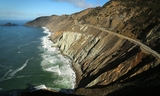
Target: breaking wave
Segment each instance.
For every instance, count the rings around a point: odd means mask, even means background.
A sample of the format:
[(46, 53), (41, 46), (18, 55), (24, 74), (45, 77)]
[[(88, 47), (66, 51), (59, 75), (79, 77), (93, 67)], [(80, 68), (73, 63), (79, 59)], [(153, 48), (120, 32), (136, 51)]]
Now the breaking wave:
[(70, 89), (74, 88), (75, 84), (75, 74), (72, 68), (70, 59), (67, 58), (60, 54), (61, 53), (58, 48), (54, 47), (52, 47), (53, 43), (49, 38), (51, 34), (47, 28), (43, 27), (43, 31), (41, 28), (34, 28), (22, 26), (18, 26), (16, 27), (12, 27), (2, 28), (0, 26), (0, 29), (4, 29), (7, 31), (0, 32), (1, 33), (0, 37), (0, 62), (1, 60), (0, 69), (0, 90), (6, 90), (19, 89), (26, 88), (26, 85), (29, 84), (33, 85), (33, 88), (35, 85), (35, 89), (53, 89), (59, 91), (57, 90), (66, 89)]
[(58, 78), (61, 78), (56, 80), (52, 82), (55, 84), (59, 84), (68, 88), (73, 89), (75, 85), (75, 77), (76, 79), (75, 73), (72, 69), (71, 65), (71, 61), (67, 58), (66, 58), (60, 54), (59, 55), (60, 51), (55, 47), (52, 47), (53, 43), (49, 38), (50, 34), (51, 36), (51, 32), (49, 32), (49, 30), (45, 27), (43, 27), (44, 33), (48, 35), (42, 38), (42, 44), (44, 52), (42, 55), (43, 61), (42, 59), (41, 65), (43, 70), (48, 72), (52, 72), (53, 74), (58, 75)]

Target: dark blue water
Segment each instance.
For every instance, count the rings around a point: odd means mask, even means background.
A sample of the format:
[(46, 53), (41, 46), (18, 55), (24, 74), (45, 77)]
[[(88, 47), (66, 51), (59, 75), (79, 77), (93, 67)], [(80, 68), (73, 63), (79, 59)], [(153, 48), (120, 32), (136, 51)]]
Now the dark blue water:
[[(54, 89), (58, 90), (64, 88), (68, 89), (72, 89), (74, 86), (75, 79), (75, 75), (70, 65), (70, 61), (66, 58), (62, 56), (57, 48), (52, 47), (53, 43), (48, 39), (48, 37), (50, 33), (46, 28), (37, 28), (22, 26), (0, 26), (0, 90), (6, 90), (19, 89), (26, 88), (27, 85), (30, 84), (36, 87), (36, 86), (41, 87), (46, 87), (50, 89)], [(23, 25), (22, 21), (14, 22), (12, 22), (17, 24), (18, 22)]]
[(25, 24), (27, 22), (31, 20), (0, 20), (0, 26), (1, 24), (12, 23), (17, 24), (21, 26)]

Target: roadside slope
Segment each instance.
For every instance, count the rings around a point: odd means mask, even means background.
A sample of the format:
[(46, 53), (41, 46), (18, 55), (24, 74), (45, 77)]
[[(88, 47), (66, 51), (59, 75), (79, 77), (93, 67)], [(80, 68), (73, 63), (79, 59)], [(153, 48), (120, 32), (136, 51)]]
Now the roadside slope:
[(91, 25), (85, 24), (86, 25), (77, 24), (75, 25), (84, 26), (88, 26), (101, 30), (110, 34), (113, 34), (121, 38), (129, 40), (131, 42), (135, 42), (133, 43), (137, 44), (145, 50), (143, 51), (146, 51), (157, 57), (159, 60), (160, 58), (160, 54), (154, 50), (152, 49), (148, 46), (144, 44), (142, 43), (144, 42), (141, 42), (137, 39), (133, 39), (124, 35), (117, 33), (116, 33), (112, 31), (107, 30), (103, 28)]

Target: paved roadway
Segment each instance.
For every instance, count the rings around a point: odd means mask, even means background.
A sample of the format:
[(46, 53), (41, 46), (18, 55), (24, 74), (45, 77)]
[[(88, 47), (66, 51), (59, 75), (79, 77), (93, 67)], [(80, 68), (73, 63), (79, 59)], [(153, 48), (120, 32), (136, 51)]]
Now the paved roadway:
[(156, 58), (160, 60), (160, 54), (156, 52), (156, 51), (152, 49), (148, 46), (137, 40), (135, 40), (126, 36), (122, 35), (118, 33), (113, 32), (100, 27), (95, 26), (86, 24), (82, 25), (83, 24), (76, 23), (76, 25), (83, 26), (85, 29), (85, 26), (92, 27), (96, 29), (98, 29), (106, 32), (110, 34), (113, 34), (121, 38), (127, 39), (128, 40), (140, 46), (141, 48), (150, 53), (156, 57), (158, 57)]

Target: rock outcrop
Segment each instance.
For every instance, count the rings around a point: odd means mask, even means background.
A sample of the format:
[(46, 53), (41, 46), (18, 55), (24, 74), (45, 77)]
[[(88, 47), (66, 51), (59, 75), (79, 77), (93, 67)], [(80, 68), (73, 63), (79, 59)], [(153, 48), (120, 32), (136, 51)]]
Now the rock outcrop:
[(18, 24), (11, 23), (7, 23), (5, 24), (1, 24), (1, 26), (18, 26)]
[(65, 55), (66, 55), (72, 59), (74, 68), (75, 68), (77, 75), (77, 84), (75, 94), (82, 95), (101, 96), (105, 95), (109, 96), (124, 95), (130, 96), (139, 95), (147, 95), (160, 94), (160, 57), (159, 53), (160, 41), (159, 27), (160, 22), (159, 5), (160, 1), (156, 0), (135, 0), (137, 1), (129, 0), (112, 0), (104, 5), (105, 6), (94, 8), (90, 8), (75, 14), (69, 15), (57, 16), (41, 17), (25, 24), (28, 26), (45, 26), (50, 29), (51, 32), (53, 32), (50, 38), (61, 51)]

